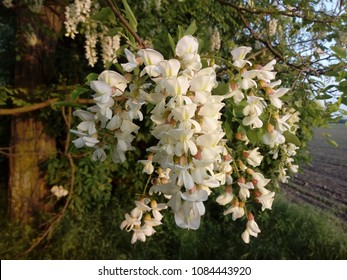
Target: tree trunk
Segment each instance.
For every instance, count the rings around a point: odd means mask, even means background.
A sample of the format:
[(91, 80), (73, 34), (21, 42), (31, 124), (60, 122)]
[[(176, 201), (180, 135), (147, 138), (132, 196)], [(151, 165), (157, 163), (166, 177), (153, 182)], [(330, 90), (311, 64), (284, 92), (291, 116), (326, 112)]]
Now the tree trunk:
[(44, 171), (40, 169), (40, 164), (50, 156), (54, 156), (56, 151), (55, 146), (55, 139), (47, 135), (44, 131), (44, 125), (33, 117), (26, 115), (13, 118), (11, 126), (11, 147), (13, 147), (13, 155), (10, 159), (9, 197), (10, 195), (9, 203), (10, 211), (12, 218), (23, 221), (25, 223), (29, 222), (34, 215), (45, 210), (45, 201), (48, 191), (45, 181), (45, 176)]
[[(24, 114), (17, 116), (13, 116), (11, 126), (11, 138), (12, 156), (10, 157), (9, 192), (9, 211), (12, 218), (27, 223), (31, 221), (35, 214), (39, 213), (46, 210), (47, 206), (45, 202), (49, 189), (45, 181), (45, 171), (40, 168), (41, 163), (49, 157), (54, 155), (56, 151), (56, 146), (55, 139), (50, 136), (45, 132), (43, 123), (37, 119), (37, 111), (36, 113)], [(29, 100), (33, 92), (37, 87), (47, 86), (54, 70), (53, 66), (54, 59), (53, 59), (58, 36), (62, 25), (62, 20), (57, 16), (62, 12), (61, 8), (54, 6), (42, 6), (39, 13), (32, 13), (27, 7), (19, 7), (16, 12), (17, 16), (17, 40), (16, 45), (20, 50), (20, 60), (16, 62), (15, 69), (15, 87), (27, 88), (28, 92), (28, 96), (23, 96), (24, 99)]]

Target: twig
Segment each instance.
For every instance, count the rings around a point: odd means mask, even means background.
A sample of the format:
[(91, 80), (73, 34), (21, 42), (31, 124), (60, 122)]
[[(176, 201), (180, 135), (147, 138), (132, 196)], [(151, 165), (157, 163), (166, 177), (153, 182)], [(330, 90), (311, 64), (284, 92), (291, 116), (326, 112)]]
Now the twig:
[(64, 155), (68, 154), (68, 149), (70, 141), (70, 133), (69, 131), (71, 126), (72, 116), (72, 109), (70, 106), (68, 109), (68, 114), (66, 115), (65, 111), (65, 107), (62, 107), (62, 113), (67, 129), (67, 133), (65, 143)]
[(229, 6), (239, 11), (241, 11), (253, 14), (269, 14), (267, 15), (276, 14), (286, 16), (288, 17), (301, 18), (308, 21), (312, 22), (321, 23), (328, 24), (326, 23), (331, 23), (336, 21), (336, 16), (332, 16), (327, 14), (323, 14), (328, 18), (322, 19), (310, 17), (305, 14), (296, 12), (299, 11), (294, 9), (288, 12), (289, 11), (283, 11), (275, 9), (266, 9), (257, 7), (256, 9), (251, 8), (241, 7), (235, 4), (225, 1), (221, 0), (217, 0), (220, 4), (224, 5)]
[(140, 46), (140, 48), (145, 48), (145, 44), (140, 36), (133, 30), (128, 22), (119, 11), (115, 5), (113, 4), (112, 0), (106, 0), (106, 1), (111, 9), (112, 11), (119, 20), (124, 27), (128, 30), (138, 43)]
[(49, 106), (53, 103), (58, 101), (58, 98), (54, 98), (43, 102), (26, 106), (18, 108), (0, 109), (0, 115), (14, 115), (29, 112), (41, 109)]

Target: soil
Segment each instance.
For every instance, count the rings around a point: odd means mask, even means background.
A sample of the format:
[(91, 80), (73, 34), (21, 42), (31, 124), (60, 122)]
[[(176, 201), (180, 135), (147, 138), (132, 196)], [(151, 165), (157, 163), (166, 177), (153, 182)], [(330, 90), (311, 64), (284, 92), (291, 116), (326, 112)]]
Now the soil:
[[(291, 178), (289, 183), (282, 186), (282, 190), (289, 199), (299, 202), (303, 202), (311, 204), (326, 212), (330, 212), (343, 221), (347, 223), (347, 127), (344, 125), (331, 125), (328, 129), (320, 128), (315, 130), (314, 134), (314, 138), (309, 144), (312, 160), (310, 164), (302, 166), (302, 171)], [(337, 149), (329, 143), (323, 133), (331, 134), (331, 139), (338, 143)]]

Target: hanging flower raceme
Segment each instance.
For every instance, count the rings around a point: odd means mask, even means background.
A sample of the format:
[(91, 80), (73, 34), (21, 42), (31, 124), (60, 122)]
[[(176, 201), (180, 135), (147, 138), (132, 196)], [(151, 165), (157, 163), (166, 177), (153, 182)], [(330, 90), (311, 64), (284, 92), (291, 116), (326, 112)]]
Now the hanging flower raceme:
[[(128, 62), (121, 64), (124, 74), (109, 70), (105, 71), (99, 75), (98, 80), (90, 83), (95, 104), (86, 111), (77, 109), (73, 114), (82, 120), (75, 130), (70, 131), (78, 136), (73, 142), (77, 148), (89, 147), (94, 149), (93, 160), (106, 160), (109, 154), (115, 164), (126, 161), (126, 152), (135, 148), (132, 144), (139, 129), (139, 124), (144, 118), (142, 107), (151, 102), (150, 119), (152, 123), (151, 133), (155, 140), (155, 145), (147, 148), (148, 158), (139, 161), (143, 166), (143, 171), (150, 176), (142, 196), (135, 202), (136, 206), (131, 212), (126, 214), (120, 228), (133, 233), (131, 242), (144, 241), (156, 232), (155, 228), (162, 224), (165, 209), (170, 208), (173, 213), (176, 224), (181, 228), (197, 230), (206, 211), (205, 202), (212, 197), (216, 197), (216, 202), (225, 208), (224, 215), (231, 215), (232, 220), (245, 219), (246, 229), (241, 237), (247, 244), (252, 236), (256, 237), (260, 231), (252, 213), (257, 209), (271, 209), (275, 193), (269, 189), (271, 180), (265, 177), (263, 168), (264, 158), (270, 157), (278, 159), (277, 171), (279, 180), (283, 181), (287, 179), (287, 171), (296, 172), (298, 167), (294, 162), (297, 146), (286, 141), (284, 132), (294, 133), (298, 116), (287, 108), (281, 97), (288, 93), (288, 89), (278, 87), (281, 81), (275, 81), (274, 60), (263, 67), (255, 65), (246, 59), (246, 55), (252, 50), (248, 47), (241, 47), (233, 50), (229, 67), (234, 74), (229, 82), (229, 92), (215, 94), (220, 83), (215, 67), (203, 62), (198, 52), (199, 42), (194, 36), (186, 35), (179, 40), (175, 49), (175, 57), (167, 60), (158, 51), (151, 49), (141, 49), (135, 54), (125, 48), (125, 55)], [(228, 105), (240, 112), (234, 115), (237, 125), (234, 140), (224, 129), (232, 124), (223, 122), (223, 110)], [(250, 136), (258, 134), (256, 141)], [(238, 143), (233, 145), (235, 138)]]

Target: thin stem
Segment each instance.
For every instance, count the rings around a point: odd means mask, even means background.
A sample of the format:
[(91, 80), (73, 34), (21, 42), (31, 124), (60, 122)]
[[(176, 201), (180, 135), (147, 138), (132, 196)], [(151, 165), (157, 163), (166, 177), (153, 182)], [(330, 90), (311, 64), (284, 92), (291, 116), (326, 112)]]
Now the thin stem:
[(234, 9), (253, 14), (281, 15), (289, 17), (297, 18), (301, 18), (308, 21), (312, 22), (321, 23), (325, 24), (335, 22), (336, 20), (336, 16), (330, 15), (323, 13), (323, 14), (326, 18), (313, 17), (309, 17), (309, 16), (295, 9), (291, 11), (286, 11), (288, 10), (283, 11), (276, 9), (266, 9), (258, 7), (256, 9), (252, 8), (241, 7), (235, 4), (225, 1), (221, 0), (217, 0), (220, 4), (234, 8)]
[(128, 22), (119, 11), (117, 7), (114, 5), (112, 0), (106, 0), (106, 1), (111, 9), (112, 11), (119, 20), (123, 26), (127, 29), (132, 36), (133, 36), (140, 46), (140, 48), (145, 48), (145, 45), (142, 39), (132, 28)]
[(146, 182), (146, 184), (144, 188), (142, 196), (145, 197), (146, 196), (146, 192), (152, 177), (152, 174), (150, 174)]

